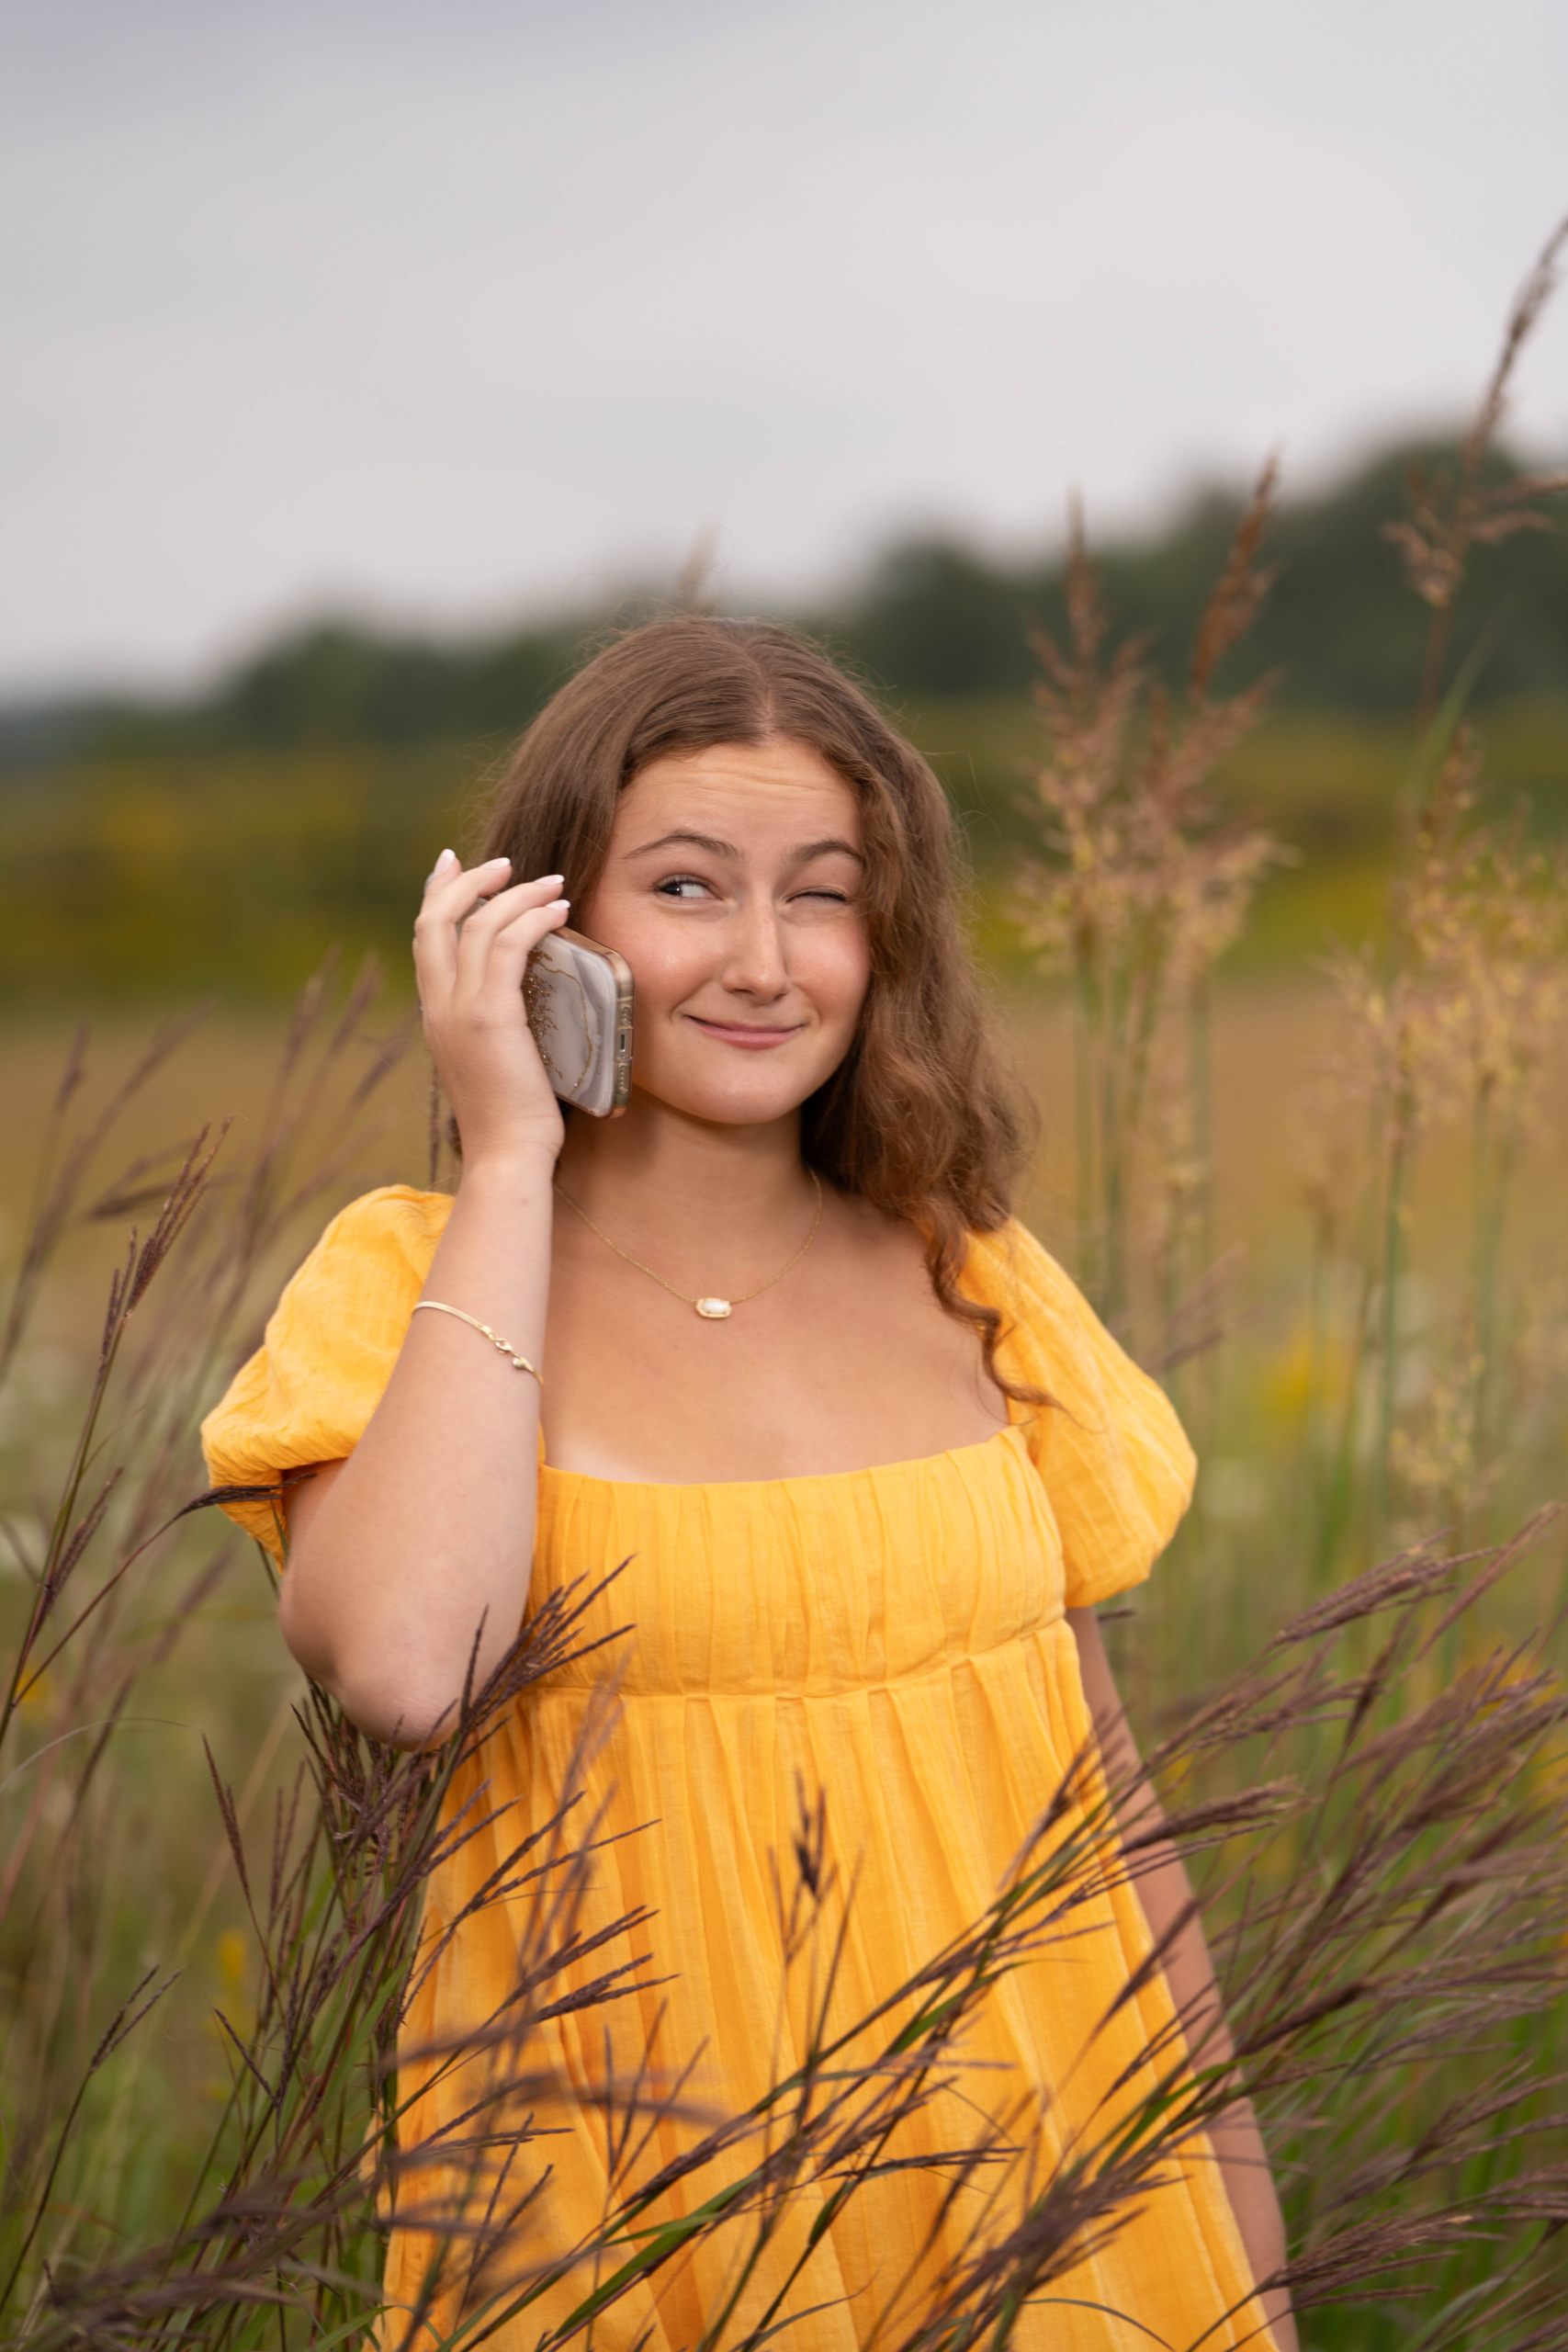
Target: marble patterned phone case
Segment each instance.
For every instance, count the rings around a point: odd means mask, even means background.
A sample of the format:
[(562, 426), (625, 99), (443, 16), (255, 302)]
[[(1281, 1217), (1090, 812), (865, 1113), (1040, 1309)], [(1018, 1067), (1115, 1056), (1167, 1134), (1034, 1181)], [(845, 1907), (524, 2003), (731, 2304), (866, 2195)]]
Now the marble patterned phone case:
[(633, 986), (631, 969), (620, 955), (566, 927), (546, 937), (529, 959), (524, 981), (525, 1004), (530, 1026), (557, 1098), (596, 1117), (615, 1116), (625, 1110), (629, 1092), (632, 1052)]

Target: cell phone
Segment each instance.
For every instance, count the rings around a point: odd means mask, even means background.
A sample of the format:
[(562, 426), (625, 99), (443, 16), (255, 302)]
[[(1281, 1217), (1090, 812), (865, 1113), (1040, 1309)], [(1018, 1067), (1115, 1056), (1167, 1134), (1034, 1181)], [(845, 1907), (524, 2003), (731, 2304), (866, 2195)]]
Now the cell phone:
[(526, 1017), (557, 1098), (596, 1117), (620, 1116), (627, 1105), (631, 1076), (634, 989), (631, 968), (618, 953), (565, 927), (546, 936), (529, 957), (523, 984)]

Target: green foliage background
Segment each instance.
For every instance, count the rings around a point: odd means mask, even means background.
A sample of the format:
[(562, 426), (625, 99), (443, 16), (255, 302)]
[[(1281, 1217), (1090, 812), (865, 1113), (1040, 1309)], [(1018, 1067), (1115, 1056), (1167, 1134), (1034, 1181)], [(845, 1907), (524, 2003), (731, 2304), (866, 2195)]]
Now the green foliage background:
[[(508, 744), (598, 636), (653, 606), (634, 600), (605, 613), (479, 641), (441, 643), (323, 622), (274, 643), (201, 696), (182, 703), (79, 702), (0, 714), (0, 1005), (17, 1012), (215, 991), (232, 1001), (274, 1001), (298, 988), (329, 940), (380, 953), (400, 986), (414, 897), (438, 847), (468, 842)], [(1245, 652), (1246, 673), (1280, 672), (1275, 716), (1219, 773), (1219, 794), (1292, 845), (1299, 861), (1271, 881), (1244, 955), (1256, 967), (1317, 952), (1331, 933), (1359, 938), (1375, 921), (1393, 801), (1409, 756), (1408, 703), (1427, 616), (1401, 581), (1396, 551), (1382, 536), (1409, 463), (1433, 450), (1387, 451), (1325, 497), (1284, 505), (1268, 544), (1278, 578)], [(963, 817), (976, 872), (981, 939), (1005, 968), (1012, 953), (995, 916), (1023, 829), (1017, 808), (1021, 767), (1039, 747), (1028, 695), (1031, 619), (1061, 627), (1061, 561), (1002, 565), (954, 542), (926, 539), (893, 549), (839, 609), (798, 616), (859, 667), (935, 763)], [(1478, 551), (1460, 610), (1456, 652), (1478, 657), (1473, 705), (1485, 713), (1492, 780), (1504, 798), (1527, 794), (1541, 828), (1568, 827), (1568, 539), (1552, 531)], [(1157, 537), (1098, 556), (1117, 627), (1149, 632), (1156, 663), (1179, 675), (1192, 615), (1221, 560), (1240, 502), (1213, 491)]]

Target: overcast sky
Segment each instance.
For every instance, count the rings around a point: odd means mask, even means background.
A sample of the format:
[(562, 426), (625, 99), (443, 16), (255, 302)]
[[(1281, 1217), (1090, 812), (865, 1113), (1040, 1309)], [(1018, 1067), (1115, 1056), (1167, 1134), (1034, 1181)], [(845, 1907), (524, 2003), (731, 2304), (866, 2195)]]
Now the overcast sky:
[[(1290, 486), (1317, 482), (1376, 435), (1461, 409), (1485, 368), (1508, 298), (1568, 198), (1568, 5), (1557, 0), (0, 0), (0, 475), (5, 503), (0, 691), (193, 678), (289, 618), (331, 607), (459, 627), (586, 599), (617, 578), (671, 578), (699, 533), (713, 531), (729, 592), (762, 603), (834, 582), (904, 527), (940, 524), (1009, 548), (1052, 538), (1074, 485), (1102, 534), (1159, 514), (1200, 473), (1240, 474), (1280, 441)], [(1517, 421), (1539, 445), (1568, 447), (1568, 299), (1526, 361)]]

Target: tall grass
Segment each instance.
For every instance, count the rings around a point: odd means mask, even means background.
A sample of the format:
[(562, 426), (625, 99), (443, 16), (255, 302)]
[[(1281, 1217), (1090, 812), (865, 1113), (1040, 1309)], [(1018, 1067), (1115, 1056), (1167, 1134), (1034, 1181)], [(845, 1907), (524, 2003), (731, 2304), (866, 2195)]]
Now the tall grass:
[[(33, 2346), (300, 2346), (357, 2340), (375, 2314), (388, 2217), (422, 2228), (429, 2263), (416, 2307), (383, 2321), (386, 2343), (479, 2345), (508, 2321), (547, 2346), (589, 2339), (706, 2239), (727, 2248), (734, 2290), (704, 2321), (715, 2351), (812, 2335), (745, 2298), (782, 2245), (800, 2300), (812, 2300), (803, 2192), (829, 2220), (900, 2160), (900, 2126), (964, 2071), (964, 2024), (1004, 1973), (1079, 1934), (1086, 1896), (1181, 1845), (1200, 1883), (1235, 2038), (1225, 2056), (1198, 2021), (1116, 2081), (1058, 2154), (1026, 2110), (946, 2155), (943, 2193), (971, 2217), (963, 2253), (894, 2304), (876, 2339), (895, 2352), (998, 2344), (1243, 2091), (1256, 2100), (1280, 2170), (1307, 2342), (1369, 2351), (1568, 2344), (1567, 1741), (1556, 1647), (1558, 1542), (1531, 1432), (1568, 1405), (1568, 1370), (1541, 1342), (1509, 1216), (1520, 1170), (1545, 1133), (1568, 876), (1484, 807), (1480, 749), (1446, 680), (1447, 638), (1429, 654), (1383, 960), (1340, 956), (1329, 976), (1342, 1026), (1306, 1124), (1300, 1378), (1272, 1454), (1253, 1446), (1261, 1344), (1234, 1320), (1213, 1181), (1208, 1026), (1213, 972), (1277, 847), (1215, 817), (1206, 780), (1265, 699), (1215, 684), (1266, 587), (1267, 475), (1204, 616), (1183, 699), (1169, 707), (1135, 647), (1111, 651), (1091, 566), (1076, 551), (1067, 645), (1043, 643), (1036, 853), (1022, 890), (1034, 952), (1069, 977), (1077, 1067), (1077, 1270), (1134, 1347), (1165, 1369), (1221, 1462), (1256, 1453), (1266, 1491), (1249, 1514), (1201, 1503), (1151, 1608), (1115, 1626), (1167, 1822), (1146, 1820), (1143, 1780), (1108, 1791), (1092, 1757), (1077, 1759), (988, 1912), (865, 2019), (838, 2020), (826, 1993), (851, 1894), (833, 1867), (831, 1792), (808, 1792), (778, 1877), (788, 1970), (818, 1989), (805, 2062), (746, 2115), (695, 2115), (652, 2066), (604, 2090), (617, 2199), (591, 2244), (560, 2245), (538, 2164), (561, 2094), (540, 2053), (553, 2010), (615, 2002), (658, 1968), (658, 1923), (633, 1919), (589, 1952), (577, 1907), (595, 1832), (569, 1779), (549, 1829), (507, 1857), (482, 1900), (533, 1897), (513, 1996), (458, 2045), (426, 2054), (473, 2086), (458, 2135), (400, 2147), (395, 2051), (431, 1871), (489, 1816), (449, 1792), (486, 1726), (579, 1640), (581, 1593), (537, 1617), (439, 1753), (400, 1757), (369, 1744), (321, 1696), (260, 1668), (271, 1573), (216, 1516), (197, 1478), (193, 1430), (313, 1225), (363, 1178), (407, 1031), (376, 1027), (374, 977), (312, 984), (283, 1044), (270, 1114), (251, 1140), (201, 1132), (118, 1167), (118, 1121), (182, 1036), (163, 1030), (126, 1084), (96, 1104), (85, 1043), (64, 1070), (3, 1331), (6, 1683), (0, 1729), (1, 2328)], [(1472, 480), (1548, 278), (1537, 274), (1451, 484), (1417, 484), (1404, 545), (1440, 620), (1487, 521)], [(50, 1304), (69, 1255), (96, 1227), (130, 1226), (73, 1410), (48, 1398)], [(1470, 1239), (1458, 1260), (1423, 1219), (1422, 1150), (1456, 1123), (1470, 1135)], [(687, 2153), (650, 2175), (649, 2128), (675, 2111)], [(1433, 1300), (1418, 1350), (1410, 1323), (1416, 1274)]]
[[(612, 2001), (657, 1963), (657, 1934), (633, 1919), (641, 1965), (611, 1938), (585, 1984), (576, 1905), (595, 1826), (573, 1824), (570, 1783), (551, 1827), (505, 1858), (483, 1900), (536, 1894), (513, 1995), (439, 2063), (466, 2068), (475, 2092), (459, 2137), (398, 2148), (393, 2048), (410, 1973), (435, 1962), (418, 1943), (421, 1888), (445, 1854), (488, 1822), (482, 1792), (454, 1814), (444, 1801), (460, 1758), (574, 1640), (570, 1599), (540, 1614), (440, 1755), (401, 1758), (365, 1742), (318, 1693), (300, 1711), (304, 1753), (258, 1851), (220, 1778), (212, 1795), (248, 1925), (250, 1968), (215, 2015), (225, 2062), (197, 2132), (168, 2128), (177, 2070), (153, 2041), (185, 1928), (147, 1967), (156, 1905), (111, 1869), (138, 1775), (118, 1751), (139, 1676), (156, 1671), (222, 1573), (226, 1544), (188, 1576), (168, 1494), (174, 1431), (205, 1393), (209, 1367), (179, 1359), (303, 1205), (279, 1148), (300, 1114), (287, 1102), (243, 1182), (216, 1193), (204, 1141), (187, 1148), (147, 1235), (112, 1280), (105, 1343), (67, 1469), (68, 1498), (29, 1584), (6, 1720), (13, 1896), (7, 1914), (7, 2188), (3, 2303), (10, 2339), (37, 2345), (322, 2344), (355, 2336), (375, 2310), (381, 2231), (389, 2203), (427, 2229), (431, 2263), (420, 2305), (397, 2318), (389, 2341), (474, 2343), (570, 2278), (579, 2300), (538, 2341), (569, 2343), (708, 2234), (733, 2248), (735, 2299), (709, 2315), (705, 2344), (757, 2345), (773, 2323), (732, 2324), (741, 2290), (811, 2184), (833, 2211), (898, 2159), (898, 2125), (964, 2073), (964, 2023), (1007, 1970), (1077, 1936), (1086, 1897), (1179, 1840), (1215, 1880), (1212, 1915), (1232, 1996), (1235, 2059), (1166, 2045), (1109, 2090), (1060, 2156), (1047, 2156), (1025, 2113), (948, 2153), (949, 2194), (980, 2197), (966, 2252), (884, 2332), (907, 2348), (1005, 2340), (1022, 2303), (1051, 2286), (1163, 2176), (1173, 2152), (1248, 2088), (1276, 2135), (1298, 2227), (1292, 2278), (1303, 2303), (1383, 2292), (1441, 2321), (1432, 2343), (1480, 2340), (1449, 2324), (1481, 2274), (1516, 2343), (1564, 2318), (1562, 2286), (1540, 2243), (1568, 2210), (1561, 2113), (1537, 2048), (1562, 1996), (1568, 1860), (1562, 1688), (1529, 1645), (1483, 1654), (1457, 1679), (1431, 1670), (1451, 1628), (1470, 1625), (1522, 1545), (1457, 1556), (1428, 1545), (1364, 1577), (1283, 1629), (1260, 1664), (1190, 1705), (1151, 1759), (1169, 1815), (1111, 1843), (1111, 1806), (1136, 1822), (1138, 1789), (1105, 1790), (1090, 1758), (1074, 1766), (988, 1913), (865, 2018), (832, 2025), (824, 1994), (804, 2064), (749, 2114), (711, 2120), (679, 2162), (649, 2179), (635, 2156), (678, 2095), (651, 2074), (606, 2086), (605, 2109), (625, 2160), (617, 2203), (592, 2244), (561, 2247), (535, 2177), (511, 2177), (561, 2097), (540, 2056), (542, 2024), (558, 2006)], [(826, 1986), (845, 1918), (826, 1828), (831, 1795), (804, 1812), (781, 1874), (791, 1965)], [(107, 1413), (148, 1405), (158, 1376), (173, 1381), (116, 1470), (82, 1474)], [(165, 1323), (132, 1355), (127, 1336), (166, 1279)], [(305, 1080), (308, 1097), (352, 1041), (345, 1020)]]
[[(1543, 502), (1568, 489), (1568, 473), (1485, 482), (1487, 449), (1505, 417), (1511, 373), (1553, 288), (1568, 222), (1550, 241), (1510, 313), (1498, 359), (1452, 469), (1411, 477), (1408, 514), (1387, 525), (1430, 620), (1404, 782), (1397, 799), (1391, 882), (1375, 947), (1324, 943), (1338, 1034), (1303, 1100), (1303, 1196), (1311, 1218), (1310, 1351), (1302, 1407), (1315, 1573), (1320, 1580), (1367, 1560), (1393, 1536), (1444, 1521), (1467, 1531), (1505, 1487), (1504, 1428), (1521, 1409), (1509, 1353), (1509, 1217), (1524, 1159), (1544, 1141), (1543, 1108), (1561, 1039), (1568, 927), (1568, 858), (1531, 843), (1523, 806), (1499, 813), (1486, 806), (1484, 746), (1464, 710), (1485, 655), (1485, 631), (1453, 668), (1453, 620), (1473, 548), (1555, 526)], [(1099, 1307), (1146, 1361), (1170, 1371), (1222, 1322), (1212, 1196), (1210, 1006), (1214, 967), (1244, 929), (1259, 880), (1290, 853), (1258, 826), (1222, 818), (1211, 788), (1215, 770), (1258, 725), (1273, 681), (1216, 695), (1215, 673), (1243, 640), (1271, 584), (1259, 560), (1274, 485), (1267, 467), (1196, 632), (1185, 695), (1173, 707), (1135, 639), (1111, 648), (1096, 576), (1076, 537), (1068, 573), (1068, 641), (1037, 636), (1045, 755), (1031, 771), (1038, 845), (1022, 860), (1018, 916), (1041, 973), (1068, 980), (1074, 1016), (1075, 1268)], [(1430, 1267), (1420, 1265), (1419, 1176), (1424, 1146), (1461, 1131), (1469, 1167), (1469, 1240), (1460, 1266), (1443, 1231)], [(1416, 1272), (1431, 1277), (1450, 1320), (1440, 1354), (1413, 1384), (1404, 1315)]]
[[(1110, 648), (1093, 569), (1075, 547), (1066, 643), (1040, 639), (1045, 752), (1031, 775), (1040, 838), (1022, 872), (1020, 915), (1041, 972), (1067, 979), (1073, 1006), (1075, 1229), (1077, 1266), (1104, 1314), (1172, 1384), (1230, 1484), (1206, 1488), (1166, 1571), (1220, 1600), (1156, 1602), (1139, 1641), (1118, 1640), (1145, 1722), (1156, 1723), (1253, 1637), (1259, 1584), (1305, 1599), (1373, 1569), (1392, 1545), (1493, 1541), (1559, 1481), (1564, 1389), (1556, 1263), (1517, 1236), (1513, 1212), (1532, 1156), (1551, 1166), (1550, 1101), (1561, 1085), (1568, 862), (1531, 841), (1525, 810), (1489, 806), (1483, 742), (1464, 714), (1486, 639), (1455, 663), (1453, 621), (1472, 548), (1553, 526), (1545, 503), (1568, 480), (1545, 474), (1494, 492), (1482, 482), (1488, 445), (1504, 417), (1511, 373), (1554, 284), (1568, 223), (1550, 242), (1509, 317), (1499, 357), (1453, 468), (1411, 479), (1408, 512), (1387, 527), (1431, 616), (1395, 830), (1388, 899), (1373, 947), (1325, 943), (1322, 975), (1334, 1012), (1334, 1042), (1303, 1082), (1299, 1164), (1306, 1266), (1282, 1349), (1231, 1328), (1239, 1268), (1213, 1241), (1206, 1002), (1214, 963), (1245, 922), (1254, 888), (1280, 850), (1261, 830), (1220, 820), (1205, 782), (1260, 718), (1269, 682), (1215, 700), (1213, 655), (1234, 648), (1269, 585), (1258, 563), (1272, 481), (1266, 470), (1208, 610), (1199, 620), (1186, 703), (1169, 711), (1136, 643)], [(1497, 2257), (1455, 2253), (1428, 2326), (1490, 2342)], [(1407, 1698), (1412, 1717), (1439, 1707), (1487, 1650), (1481, 1621), (1446, 1622)], [(1499, 1603), (1496, 1628), (1557, 1619), (1562, 1598), (1554, 1543), (1525, 1595)], [(1408, 2341), (1404, 2313), (1382, 2331), (1365, 2314), (1316, 2330), (1322, 2341)], [(1296, 2231), (1319, 2191), (1325, 2150), (1305, 2152), (1286, 2200)], [(1568, 2059), (1568, 2023), (1560, 2009), (1530, 2045), (1546, 2079)], [(1463, 1206), (1423, 1182), (1427, 1159), (1458, 1147)], [(1415, 2110), (1396, 2109), (1380, 2125), (1387, 2164), (1397, 2166)], [(1228, 1329), (1231, 1348), (1195, 1382), (1179, 1367)]]
[[(1192, 1269), (1212, 1266), (1209, 1012), (1213, 967), (1242, 930), (1258, 879), (1283, 853), (1260, 829), (1221, 823), (1208, 790), (1215, 768), (1257, 724), (1271, 688), (1269, 679), (1225, 696), (1214, 693), (1215, 673), (1244, 636), (1269, 586), (1257, 560), (1274, 487), (1272, 465), (1262, 475), (1223, 573), (1199, 623), (1185, 695), (1175, 709), (1135, 639), (1103, 656), (1108, 619), (1076, 523), (1067, 576), (1068, 643), (1060, 647), (1043, 630), (1034, 637), (1043, 669), (1035, 692), (1049, 753), (1032, 774), (1040, 849), (1023, 864), (1020, 893), (1021, 925), (1043, 973), (1070, 977), (1074, 1019), (1077, 1268), (1102, 1313), (1122, 1331), (1156, 1304), (1169, 1324)], [(1153, 1298), (1134, 1299), (1139, 1271), (1152, 1277)]]

